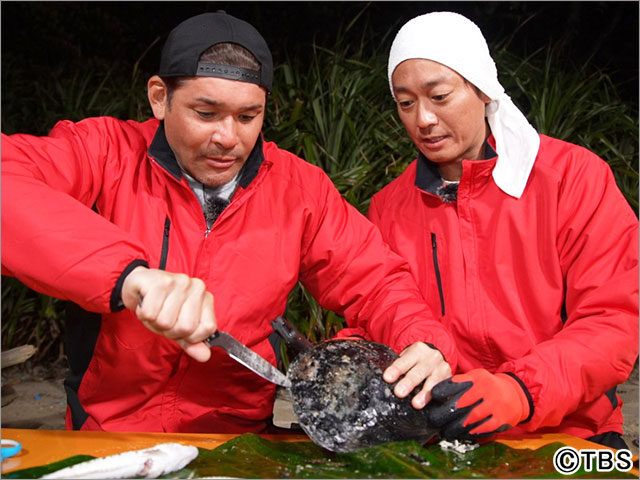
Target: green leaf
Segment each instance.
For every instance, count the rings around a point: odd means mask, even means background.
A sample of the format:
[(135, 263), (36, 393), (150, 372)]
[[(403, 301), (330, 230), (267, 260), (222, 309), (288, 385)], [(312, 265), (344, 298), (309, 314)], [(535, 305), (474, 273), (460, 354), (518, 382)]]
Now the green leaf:
[[(254, 434), (243, 434), (212, 450), (199, 449), (199, 456), (183, 469), (159, 478), (200, 478), (209, 477), (246, 478), (489, 478), (636, 478), (632, 475), (620, 471), (604, 472), (587, 472), (581, 469), (573, 475), (564, 476), (557, 473), (553, 465), (553, 454), (564, 444), (554, 443), (535, 450), (525, 449), (514, 449), (500, 443), (492, 442), (464, 454), (443, 450), (436, 444), (425, 447), (416, 442), (392, 442), (355, 452), (340, 454), (327, 451), (309, 441), (287, 442), (266, 439)], [(32, 478), (79, 462), (81, 457), (74, 457), (54, 464), (10, 473), (5, 478)]]

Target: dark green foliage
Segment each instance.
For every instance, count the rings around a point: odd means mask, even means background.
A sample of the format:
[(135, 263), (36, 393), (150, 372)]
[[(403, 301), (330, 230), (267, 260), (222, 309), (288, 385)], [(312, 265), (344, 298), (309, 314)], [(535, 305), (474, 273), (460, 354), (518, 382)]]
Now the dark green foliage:
[(35, 364), (61, 361), (64, 357), (62, 338), (62, 333), (64, 326), (63, 302), (45, 295), (41, 295), (29, 289), (14, 278), (2, 277), (2, 303), (1, 307), (2, 327), (2, 346), (3, 350), (26, 344), (34, 345), (37, 349), (31, 361)]

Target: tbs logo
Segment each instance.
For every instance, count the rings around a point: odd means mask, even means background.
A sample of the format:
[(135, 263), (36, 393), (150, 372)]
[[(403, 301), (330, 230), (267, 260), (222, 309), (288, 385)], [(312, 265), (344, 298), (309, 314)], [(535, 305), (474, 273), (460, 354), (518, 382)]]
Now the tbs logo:
[(604, 449), (584, 449), (578, 450), (569, 446), (558, 449), (555, 453), (553, 459), (554, 466), (557, 472), (564, 475), (570, 475), (576, 473), (582, 466), (586, 472), (609, 472), (615, 469), (624, 472), (630, 471), (633, 465), (632, 460), (632, 451), (624, 449), (615, 451)]

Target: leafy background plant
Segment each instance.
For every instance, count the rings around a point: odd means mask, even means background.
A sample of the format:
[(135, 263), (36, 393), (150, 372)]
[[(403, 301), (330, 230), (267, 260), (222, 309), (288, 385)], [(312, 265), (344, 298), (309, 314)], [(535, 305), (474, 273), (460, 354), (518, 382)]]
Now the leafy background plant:
[[(277, 65), (264, 128), (265, 137), (324, 169), (347, 200), (365, 214), (372, 194), (399, 175), (415, 157), (415, 150), (397, 117), (387, 82), (386, 63), (389, 45), (399, 25), (416, 14), (394, 15), (394, 21), (381, 24), (370, 14), (373, 9), (384, 10), (385, 2), (369, 4), (348, 1), (336, 11), (335, 3), (321, 2), (314, 9), (291, 1), (278, 17), (265, 15), (265, 10), (279, 6), (272, 3), (245, 5), (246, 15), (264, 32), (273, 50)], [(587, 57), (580, 58), (567, 46), (577, 33), (569, 28), (534, 48), (515, 47), (517, 37), (550, 6), (542, 2), (534, 10), (516, 2), (469, 4), (444, 6), (454, 10), (469, 9), (479, 17), (504, 19), (492, 24), (490, 44), (504, 88), (540, 132), (591, 148), (611, 165), (619, 185), (633, 209), (638, 212), (638, 125), (637, 70), (632, 78), (601, 62), (590, 62), (605, 50), (606, 24), (588, 46)], [(107, 3), (96, 7), (86, 3), (62, 2), (66, 5), (53, 8), (25, 5), (11, 12), (14, 24), (21, 18), (39, 25), (67, 25), (68, 29), (44, 30), (40, 39), (68, 52), (70, 58), (59, 64), (45, 57), (40, 61), (48, 67), (43, 74), (40, 64), (24, 61), (33, 53), (27, 46), (2, 52), (2, 132), (44, 134), (60, 119), (79, 120), (88, 116), (105, 115), (143, 120), (151, 116), (146, 97), (146, 79), (154, 72), (161, 36), (149, 33), (132, 54), (123, 55), (133, 48), (125, 39), (134, 34), (133, 26), (123, 20), (117, 6)], [(2, 349), (32, 342), (40, 348), (33, 363), (63, 362), (64, 305), (61, 301), (35, 293), (16, 280), (2, 276)], [(300, 284), (291, 292), (286, 317), (313, 342), (332, 337), (343, 325), (344, 319), (320, 306)], [(170, 26), (178, 19), (202, 11), (202, 6), (180, 2), (167, 2), (164, 21)], [(92, 36), (87, 26), (92, 23), (113, 34), (107, 38)], [(304, 36), (313, 20), (301, 16), (300, 12), (312, 11), (318, 23), (311, 37)], [(566, 20), (567, 27), (580, 22), (579, 5), (566, 7), (577, 18)], [(609, 11), (609, 18), (624, 14), (595, 2), (590, 8)], [(157, 23), (135, 25), (138, 30), (159, 28)], [(293, 34), (278, 42), (284, 24)], [(121, 55), (108, 56), (105, 41)], [(20, 32), (5, 28), (6, 14), (3, 18), (3, 46), (7, 29), (18, 36)], [(74, 38), (87, 38), (87, 45), (80, 45)], [(502, 32), (508, 20), (516, 27)], [(330, 18), (337, 25), (325, 30)], [(233, 14), (237, 4), (226, 9)], [(69, 31), (78, 28), (77, 37)], [(147, 8), (134, 4), (131, 9)]]

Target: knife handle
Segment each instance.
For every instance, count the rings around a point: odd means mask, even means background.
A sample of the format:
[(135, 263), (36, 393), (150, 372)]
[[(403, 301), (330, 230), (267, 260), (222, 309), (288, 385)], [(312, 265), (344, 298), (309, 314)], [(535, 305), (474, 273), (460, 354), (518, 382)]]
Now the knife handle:
[(202, 341), (209, 347), (211, 347), (215, 345), (216, 343), (216, 339), (217, 339), (219, 335), (219, 331), (215, 330), (217, 331), (215, 332), (204, 340)]
[(288, 348), (292, 349), (294, 354), (302, 352), (308, 349), (312, 346), (312, 343), (305, 337), (289, 322), (281, 316), (279, 316), (271, 322), (273, 328), (283, 339)]

